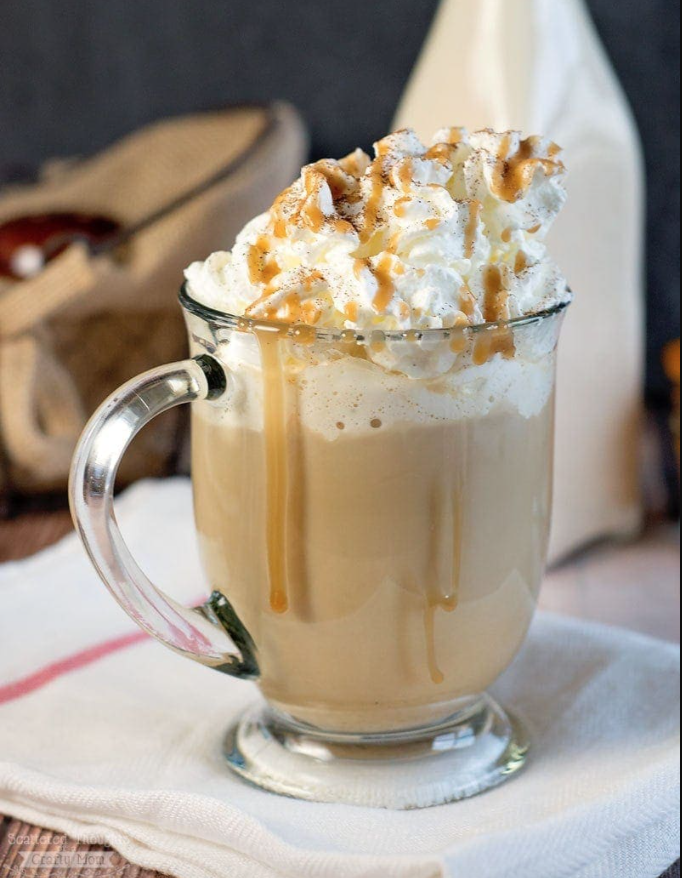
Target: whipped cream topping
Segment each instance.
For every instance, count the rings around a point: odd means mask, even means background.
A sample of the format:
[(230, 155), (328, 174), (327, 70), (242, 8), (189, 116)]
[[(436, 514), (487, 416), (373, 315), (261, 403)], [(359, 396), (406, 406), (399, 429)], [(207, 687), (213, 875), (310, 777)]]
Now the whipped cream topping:
[[(208, 306), (233, 315), (337, 329), (375, 330), (442, 329), (511, 319), (543, 311), (570, 299), (566, 281), (548, 254), (544, 239), (566, 199), (560, 147), (538, 136), (523, 140), (519, 132), (496, 133), (487, 130), (470, 134), (463, 128), (437, 131), (429, 148), (410, 130), (399, 131), (376, 143), (374, 161), (360, 149), (340, 161), (324, 160), (304, 168), (301, 177), (279, 197), (271, 209), (248, 224), (238, 238), (232, 253), (215, 253), (205, 262), (192, 265), (186, 274), (192, 296)], [(394, 369), (395, 363), (372, 357), (381, 365)]]

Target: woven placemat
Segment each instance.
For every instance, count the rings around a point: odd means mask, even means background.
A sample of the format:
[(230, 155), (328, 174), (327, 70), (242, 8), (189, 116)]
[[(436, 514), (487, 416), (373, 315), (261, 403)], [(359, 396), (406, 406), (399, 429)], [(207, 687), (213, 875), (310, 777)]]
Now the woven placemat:
[[(51, 833), (15, 820), (5, 819), (0, 824), (0, 878), (21, 877), (35, 874), (23, 865), (32, 853), (51, 855), (61, 852), (68, 856), (75, 854), (101, 853), (102, 847), (80, 844), (63, 835)], [(106, 869), (95, 870), (92, 877), (113, 878), (162, 878), (161, 873), (151, 872), (129, 864), (119, 855), (115, 855)], [(58, 872), (64, 878), (79, 878), (83, 873), (80, 866), (74, 869)], [(668, 871), (662, 878), (680, 878), (680, 863)]]
[[(160, 878), (159, 874), (129, 864), (119, 855), (107, 848), (81, 844), (61, 834), (55, 834), (16, 820), (2, 819), (0, 826), (0, 877), (5, 878), (26, 878), (30, 876), (59, 875), (63, 878), (80, 878), (86, 874), (95, 878)], [(36, 868), (36, 862), (53, 863), (60, 857), (75, 864), (72, 868), (49, 867)], [(104, 851), (108, 854), (105, 867), (89, 867), (82, 864), (98, 861), (89, 859), (89, 855), (100, 856)]]

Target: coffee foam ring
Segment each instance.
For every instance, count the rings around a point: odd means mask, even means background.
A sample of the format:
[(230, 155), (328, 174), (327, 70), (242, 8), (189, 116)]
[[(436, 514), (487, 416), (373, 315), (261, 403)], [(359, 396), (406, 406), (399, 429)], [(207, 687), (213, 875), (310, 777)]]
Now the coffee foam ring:
[[(535, 351), (532, 359), (521, 357), (522, 350), (511, 360), (497, 355), (484, 365), (474, 365), (467, 354), (460, 355), (457, 368), (435, 379), (414, 379), (398, 373), (388, 372), (372, 361), (350, 356), (331, 356), (321, 362), (313, 360), (295, 371), (296, 380), (287, 384), (290, 410), (298, 412), (302, 426), (332, 441), (347, 433), (360, 434), (374, 432), (379, 424), (384, 429), (405, 425), (415, 426), (484, 417), (493, 412), (514, 411), (527, 418), (539, 415), (548, 403), (554, 387), (554, 357), (551, 351)], [(255, 339), (245, 336), (237, 345), (231, 343), (219, 349), (218, 355), (232, 375), (227, 394), (217, 403), (196, 405), (199, 415), (223, 426), (263, 431), (263, 383)]]

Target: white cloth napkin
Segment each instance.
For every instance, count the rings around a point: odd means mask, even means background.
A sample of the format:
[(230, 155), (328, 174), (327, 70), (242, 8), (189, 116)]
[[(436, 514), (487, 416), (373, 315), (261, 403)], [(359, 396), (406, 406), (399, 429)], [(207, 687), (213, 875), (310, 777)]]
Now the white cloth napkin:
[[(99, 583), (74, 537), (32, 559), (0, 568), (0, 812), (88, 841), (109, 843), (134, 863), (180, 878), (590, 878), (656, 878), (679, 856), (679, 651), (671, 646), (621, 631), (540, 615), (524, 652), (498, 686), (497, 695), (525, 718), (534, 738), (533, 758), (526, 773), (506, 786), (467, 802), (421, 812), (395, 813), (290, 801), (253, 789), (231, 776), (220, 760), (221, 739), (236, 714), (257, 697), (256, 689), (186, 661), (141, 636)], [(202, 581), (193, 533), (189, 483), (177, 480), (139, 485), (125, 496), (118, 509), (123, 530), (146, 571), (174, 595), (189, 602), (200, 597)]]

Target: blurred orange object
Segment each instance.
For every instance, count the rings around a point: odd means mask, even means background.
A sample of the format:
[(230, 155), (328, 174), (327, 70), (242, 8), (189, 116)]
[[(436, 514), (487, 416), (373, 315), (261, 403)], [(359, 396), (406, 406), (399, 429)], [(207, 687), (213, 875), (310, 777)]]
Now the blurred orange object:
[(673, 399), (673, 412), (671, 422), (672, 429), (676, 445), (678, 464), (680, 460), (680, 386), (681, 348), (680, 339), (667, 345), (664, 350), (664, 364), (667, 374), (674, 386)]

